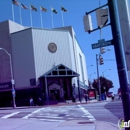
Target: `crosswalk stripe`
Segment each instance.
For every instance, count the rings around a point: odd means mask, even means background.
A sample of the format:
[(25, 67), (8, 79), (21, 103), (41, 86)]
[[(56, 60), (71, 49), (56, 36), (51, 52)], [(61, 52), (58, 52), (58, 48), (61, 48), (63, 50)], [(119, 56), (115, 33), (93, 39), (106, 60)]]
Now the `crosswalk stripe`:
[(57, 118), (62, 119), (64, 117), (59, 117), (47, 116), (38, 116), (36, 117), (41, 117), (45, 118), (43, 117), (48, 118)]
[(2, 117), (0, 118), (6, 119), (19, 113), (21, 112), (15, 112), (10, 114), (9, 114)]
[(48, 119), (38, 119), (41, 120), (48, 121), (61, 122), (66, 121), (64, 120), (60, 120)]
[(91, 118), (88, 120), (96, 120), (85, 108), (80, 105), (76, 105), (88, 116), (86, 117)]
[(39, 109), (35, 111), (30, 114), (29, 114), (25, 116), (21, 118), (23, 119), (29, 119), (27, 118), (38, 112), (44, 109), (45, 108), (40, 108), (42, 109)]

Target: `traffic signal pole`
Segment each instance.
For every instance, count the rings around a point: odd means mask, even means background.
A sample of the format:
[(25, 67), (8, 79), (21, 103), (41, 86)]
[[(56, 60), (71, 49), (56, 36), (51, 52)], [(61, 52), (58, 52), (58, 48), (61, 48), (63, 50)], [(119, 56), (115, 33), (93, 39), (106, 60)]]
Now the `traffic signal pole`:
[[(113, 38), (113, 43), (115, 51), (117, 66), (118, 74), (119, 78), (120, 86), (122, 97), (122, 101), (124, 113), (124, 117), (126, 122), (130, 120), (130, 96), (128, 90), (128, 85), (126, 73), (125, 66), (124, 58), (123, 56), (122, 45), (119, 31), (119, 27), (118, 22), (116, 8), (116, 0), (108, 0), (109, 12), (110, 14), (111, 26)], [(126, 130), (130, 130), (130, 126), (129, 128), (126, 128)]]
[(99, 59), (98, 58), (99, 54), (96, 54), (96, 59), (97, 71), (97, 75), (98, 83), (98, 87), (99, 91), (98, 89), (99, 93), (99, 100), (101, 100), (101, 88), (100, 84), (99, 71), (98, 61)]

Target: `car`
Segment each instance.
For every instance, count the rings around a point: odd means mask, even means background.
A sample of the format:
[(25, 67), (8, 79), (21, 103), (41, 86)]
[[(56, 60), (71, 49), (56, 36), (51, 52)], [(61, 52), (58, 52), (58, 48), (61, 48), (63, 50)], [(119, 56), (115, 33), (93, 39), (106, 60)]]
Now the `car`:
[(105, 95), (107, 95), (107, 97), (112, 97), (113, 93), (114, 92), (109, 92)]

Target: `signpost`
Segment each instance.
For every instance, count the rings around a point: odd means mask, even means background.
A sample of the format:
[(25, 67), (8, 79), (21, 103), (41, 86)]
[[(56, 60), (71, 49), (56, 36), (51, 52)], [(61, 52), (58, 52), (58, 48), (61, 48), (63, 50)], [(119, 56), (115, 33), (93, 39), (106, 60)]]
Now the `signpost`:
[(107, 46), (112, 45), (113, 45), (113, 40), (104, 41), (106, 40), (104, 39), (100, 39), (102, 40), (98, 40), (98, 43), (92, 44), (92, 49), (95, 49)]
[(13, 97), (15, 97), (15, 90), (13, 88), (12, 93)]

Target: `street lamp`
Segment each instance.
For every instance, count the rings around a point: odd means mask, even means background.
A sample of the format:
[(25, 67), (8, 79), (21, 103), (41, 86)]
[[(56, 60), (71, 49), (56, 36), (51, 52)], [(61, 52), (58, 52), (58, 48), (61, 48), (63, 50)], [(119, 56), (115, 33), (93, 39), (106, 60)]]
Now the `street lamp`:
[(104, 77), (104, 73), (108, 70), (112, 70), (110, 69), (106, 69), (106, 70), (102, 72), (103, 77)]
[(12, 92), (13, 104), (13, 108), (16, 108), (15, 99), (15, 93), (14, 84), (13, 71), (12, 67), (11, 54), (7, 53), (9, 52), (7, 51), (3, 48), (0, 48), (0, 50), (4, 50), (7, 54), (8, 55), (10, 60), (10, 64), (11, 76), (11, 80), (12, 88)]

